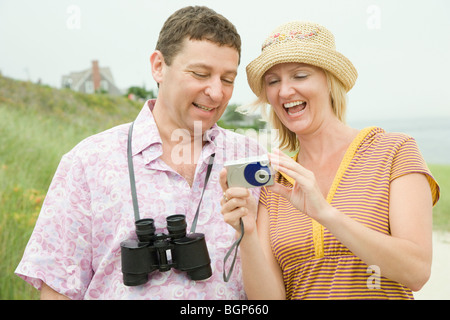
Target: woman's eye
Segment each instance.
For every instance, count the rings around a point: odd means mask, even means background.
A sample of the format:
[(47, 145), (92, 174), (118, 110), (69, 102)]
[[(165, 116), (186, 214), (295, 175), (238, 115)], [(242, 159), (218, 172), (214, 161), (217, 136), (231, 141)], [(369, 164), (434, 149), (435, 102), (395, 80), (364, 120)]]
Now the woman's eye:
[(302, 79), (307, 77), (309, 75), (305, 74), (299, 74), (295, 75), (295, 78), (298, 79)]
[(277, 79), (267, 79), (266, 81), (267, 85), (273, 85), (277, 83), (278, 82), (280, 81)]

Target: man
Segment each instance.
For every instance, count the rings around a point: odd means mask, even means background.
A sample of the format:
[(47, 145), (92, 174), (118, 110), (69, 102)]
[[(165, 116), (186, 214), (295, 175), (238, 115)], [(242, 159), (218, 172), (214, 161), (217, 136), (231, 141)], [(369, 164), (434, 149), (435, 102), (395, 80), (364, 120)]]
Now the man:
[[(63, 157), (51, 184), (34, 231), (16, 273), (41, 291), (41, 299), (245, 299), (239, 262), (228, 282), (223, 281), (224, 258), (235, 239), (235, 231), (225, 223), (220, 213), (222, 192), (218, 179), (224, 162), (245, 156), (254, 156), (264, 152), (256, 143), (247, 138), (219, 128), (215, 123), (221, 117), (231, 97), (240, 57), (240, 38), (234, 26), (222, 16), (205, 7), (186, 7), (175, 12), (163, 25), (155, 51), (150, 58), (153, 76), (159, 87), (158, 99), (147, 101), (134, 122), (131, 146), (140, 218), (153, 218), (157, 232), (166, 233), (166, 217), (175, 214), (185, 214), (189, 232), (204, 189), (195, 232), (204, 234), (211, 261), (212, 276), (202, 281), (191, 280), (184, 272), (173, 268), (165, 272), (155, 271), (149, 274), (149, 281), (139, 286), (126, 286), (123, 281), (120, 244), (127, 239), (136, 239), (135, 220), (127, 160), (127, 143), (130, 124), (124, 124), (88, 138)], [(206, 171), (214, 153), (214, 159), (211, 174), (205, 188)], [(254, 189), (254, 196), (259, 198), (259, 189)]]

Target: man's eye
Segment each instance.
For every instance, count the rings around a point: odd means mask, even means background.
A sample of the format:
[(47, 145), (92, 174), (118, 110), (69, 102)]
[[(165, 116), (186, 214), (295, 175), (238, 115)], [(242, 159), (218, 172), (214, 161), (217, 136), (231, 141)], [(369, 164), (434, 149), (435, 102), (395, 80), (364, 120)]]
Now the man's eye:
[(209, 76), (206, 74), (196, 72), (192, 72), (193, 75), (199, 78), (206, 78)]
[(234, 79), (224, 79), (226, 78), (222, 79), (222, 81), (228, 84), (232, 84), (230, 85), (234, 84)]

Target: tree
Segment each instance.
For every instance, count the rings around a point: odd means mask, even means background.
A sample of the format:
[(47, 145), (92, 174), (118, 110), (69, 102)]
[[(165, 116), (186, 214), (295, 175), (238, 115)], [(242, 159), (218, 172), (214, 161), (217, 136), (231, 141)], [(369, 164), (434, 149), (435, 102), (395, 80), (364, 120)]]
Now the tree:
[(230, 104), (232, 105), (227, 106), (227, 108), (221, 119), (226, 122), (241, 122), (245, 121), (245, 115), (241, 113), (236, 111), (236, 110), (238, 107), (238, 105), (234, 104)]
[(260, 115), (256, 115), (244, 114), (237, 111), (238, 105), (232, 104), (227, 106), (227, 108), (225, 112), (220, 119), (217, 124), (221, 127), (227, 129), (253, 129), (257, 130), (262, 129), (266, 126), (265, 122), (260, 121)]
[(127, 97), (131, 97), (129, 96), (132, 95), (134, 96), (134, 99), (141, 99), (146, 100), (155, 98), (156, 96), (152, 90), (147, 91), (145, 87), (146, 86), (141, 87), (135, 86), (131, 86), (133, 87), (128, 88), (127, 92), (125, 96)]

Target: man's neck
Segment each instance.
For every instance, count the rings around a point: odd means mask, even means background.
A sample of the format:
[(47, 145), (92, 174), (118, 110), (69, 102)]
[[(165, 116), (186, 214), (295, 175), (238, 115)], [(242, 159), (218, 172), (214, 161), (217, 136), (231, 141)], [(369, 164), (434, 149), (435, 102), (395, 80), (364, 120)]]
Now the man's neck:
[(189, 184), (192, 185), (196, 166), (200, 157), (202, 149), (206, 142), (203, 139), (203, 131), (200, 120), (199, 122), (200, 126), (194, 126), (193, 132), (187, 128), (180, 128), (162, 109), (157, 100), (152, 110), (152, 113), (159, 132), (163, 147), (163, 152), (161, 159), (174, 170), (184, 177)]

